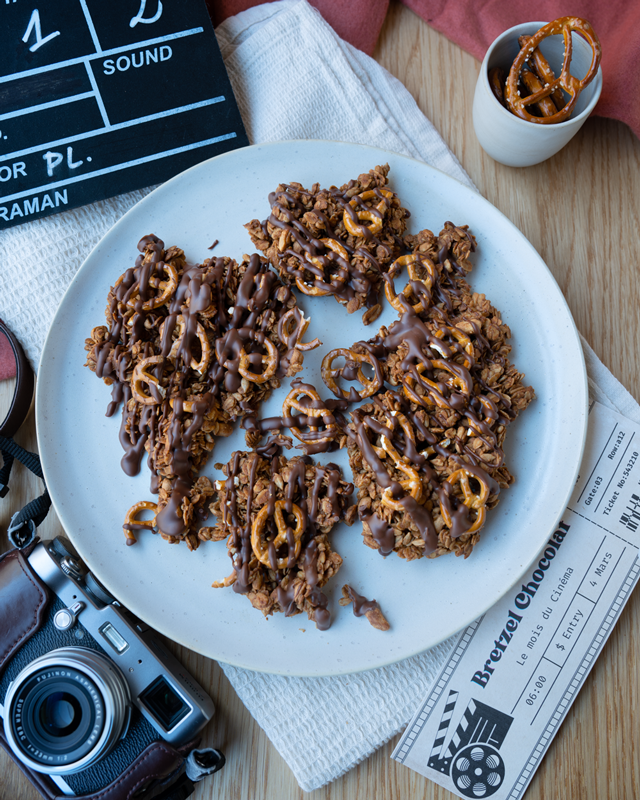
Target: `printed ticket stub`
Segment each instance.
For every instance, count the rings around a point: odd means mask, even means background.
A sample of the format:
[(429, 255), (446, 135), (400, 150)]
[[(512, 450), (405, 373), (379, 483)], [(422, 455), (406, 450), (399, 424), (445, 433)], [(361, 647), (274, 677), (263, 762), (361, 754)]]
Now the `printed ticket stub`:
[(615, 624), (639, 576), (640, 518), (640, 426), (594, 401), (590, 407), (587, 440), (581, 470), (569, 505), (536, 561), (522, 579), (496, 606), (458, 635), (457, 642), (436, 683), (419, 708), (391, 756), (463, 798), (494, 797), (499, 800), (521, 797)]

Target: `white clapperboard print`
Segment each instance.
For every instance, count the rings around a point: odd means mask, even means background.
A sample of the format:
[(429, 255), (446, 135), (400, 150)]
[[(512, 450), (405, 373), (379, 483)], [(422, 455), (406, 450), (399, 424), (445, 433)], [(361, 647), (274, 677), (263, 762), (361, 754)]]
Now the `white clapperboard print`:
[(505, 767), (499, 750), (513, 721), (512, 717), (472, 698), (454, 731), (450, 733), (459, 692), (450, 690), (429, 757), (428, 766), (432, 769), (450, 776), (459, 792), (466, 797), (475, 798), (489, 797), (499, 789), (504, 779)]

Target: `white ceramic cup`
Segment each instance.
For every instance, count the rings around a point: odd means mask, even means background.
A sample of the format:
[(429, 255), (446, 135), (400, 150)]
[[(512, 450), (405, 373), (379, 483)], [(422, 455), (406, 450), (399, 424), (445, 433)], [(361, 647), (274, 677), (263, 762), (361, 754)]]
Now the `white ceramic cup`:
[[(602, 71), (600, 67), (593, 80), (581, 93), (570, 118), (564, 122), (553, 124), (539, 124), (526, 121), (513, 114), (500, 104), (493, 94), (489, 82), (488, 74), (493, 67), (501, 67), (507, 76), (511, 66), (519, 51), (518, 37), (522, 35), (532, 35), (547, 23), (543, 22), (529, 22), (512, 27), (499, 36), (489, 48), (482, 63), (473, 101), (473, 123), (478, 140), (485, 151), (495, 160), (505, 165), (519, 167), (530, 166), (544, 161), (559, 151), (576, 134), (596, 105), (602, 89)], [(582, 37), (573, 32), (572, 37), (573, 50), (571, 72), (577, 79), (582, 79), (588, 71), (592, 60), (592, 49)], [(564, 52), (564, 40), (562, 36), (554, 35), (543, 40), (539, 47), (556, 75), (560, 75)]]

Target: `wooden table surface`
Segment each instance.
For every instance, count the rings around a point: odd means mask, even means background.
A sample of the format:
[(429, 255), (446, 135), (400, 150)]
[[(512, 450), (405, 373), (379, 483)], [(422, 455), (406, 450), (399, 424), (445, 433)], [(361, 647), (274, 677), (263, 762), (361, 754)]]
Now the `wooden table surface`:
[[(637, 247), (640, 222), (640, 142), (624, 124), (592, 117), (561, 154), (538, 166), (517, 170), (497, 164), (482, 151), (473, 132), (470, 109), (480, 64), (404, 7), (392, 2), (374, 57), (402, 81), (469, 174), (483, 195), (515, 223), (543, 257), (564, 293), (578, 327), (605, 364), (636, 398), (640, 400), (640, 352), (637, 321), (640, 304)], [(528, 789), (527, 800), (562, 798), (586, 800), (622, 800), (640, 797), (640, 688), (640, 594), (635, 592)], [(216, 663), (176, 646), (177, 654), (210, 692), (217, 703), (217, 714), (206, 732), (206, 743), (224, 749), (228, 763), (222, 772), (196, 790), (197, 800), (299, 800), (441, 800), (455, 796), (389, 758), (398, 736), (336, 782), (305, 796), (286, 764), (240, 702)], [(11, 513), (41, 492), (39, 482), (15, 467), (9, 496), (0, 502), (0, 549), (7, 549), (6, 529)], [(39, 796), (4, 753), (0, 753), (0, 800), (35, 800)], [(25, 447), (36, 449), (33, 413), (16, 438)], [(52, 511), (40, 530), (45, 539), (63, 532)]]

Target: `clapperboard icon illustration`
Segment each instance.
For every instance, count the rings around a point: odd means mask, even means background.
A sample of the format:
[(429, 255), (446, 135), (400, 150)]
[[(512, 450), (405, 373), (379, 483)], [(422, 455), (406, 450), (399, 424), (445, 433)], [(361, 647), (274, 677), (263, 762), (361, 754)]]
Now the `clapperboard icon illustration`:
[(466, 797), (475, 798), (489, 797), (501, 787), (505, 773), (504, 761), (498, 752), (513, 721), (512, 717), (472, 698), (454, 731), (450, 733), (459, 692), (450, 690), (432, 749), (429, 756), (428, 766), (438, 772), (450, 775), (458, 792)]

